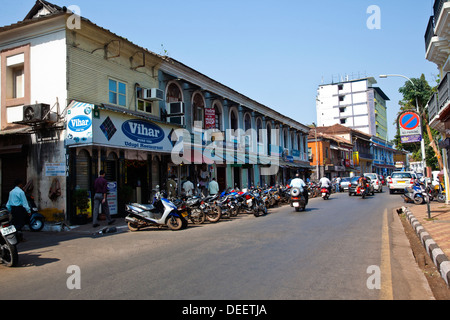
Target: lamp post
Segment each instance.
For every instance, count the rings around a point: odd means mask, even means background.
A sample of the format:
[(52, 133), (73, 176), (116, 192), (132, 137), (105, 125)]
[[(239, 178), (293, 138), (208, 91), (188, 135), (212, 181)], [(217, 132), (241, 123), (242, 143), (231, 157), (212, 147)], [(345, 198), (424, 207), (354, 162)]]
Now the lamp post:
[[(423, 136), (423, 131), (422, 133), (421, 147), (422, 159), (422, 164), (426, 187), (428, 188), (428, 181), (426, 171), (426, 161), (425, 142)], [(380, 75), (379, 77), (384, 79), (390, 77), (401, 77), (409, 81), (417, 91), (417, 87), (415, 83), (409, 78), (403, 75), (397, 74), (390, 74), (388, 75)], [(421, 115), (420, 114), (418, 97), (416, 93), (415, 97), (416, 103), (416, 110), (419, 115)], [(429, 198), (427, 197), (428, 218), (431, 218), (430, 207)]]
[(317, 179), (318, 181), (320, 177), (319, 176), (319, 156), (318, 149), (317, 132), (317, 127), (315, 123), (313, 121), (313, 125), (315, 128), (315, 138), (316, 156), (316, 172)]

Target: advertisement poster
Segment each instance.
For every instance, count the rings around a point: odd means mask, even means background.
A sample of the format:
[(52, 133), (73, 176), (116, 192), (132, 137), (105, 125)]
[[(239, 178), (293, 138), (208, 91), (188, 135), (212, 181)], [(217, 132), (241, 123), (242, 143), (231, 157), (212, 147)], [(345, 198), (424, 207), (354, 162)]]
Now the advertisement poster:
[(107, 186), (108, 190), (108, 191), (107, 199), (111, 217), (112, 216), (118, 214), (118, 210), (117, 191), (117, 182), (108, 182)]
[(211, 129), (215, 128), (216, 124), (216, 120), (215, 109), (213, 108), (205, 108), (205, 129)]

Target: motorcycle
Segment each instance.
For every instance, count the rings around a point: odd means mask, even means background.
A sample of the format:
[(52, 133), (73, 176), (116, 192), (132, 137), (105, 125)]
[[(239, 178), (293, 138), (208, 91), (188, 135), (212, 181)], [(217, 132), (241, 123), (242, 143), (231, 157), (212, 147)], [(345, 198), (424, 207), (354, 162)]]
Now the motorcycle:
[(416, 181), (412, 186), (413, 187), (409, 187), (405, 188), (404, 194), (402, 196), (405, 202), (412, 202), (417, 205), (419, 205), (424, 204), (427, 200), (428, 202), (428, 195), (425, 189), (422, 184)]
[(330, 197), (330, 192), (328, 188), (321, 188), (321, 193), (322, 197), (324, 200), (328, 200)]
[(186, 219), (189, 215), (187, 210), (179, 210), (172, 202), (167, 199), (157, 190), (153, 203), (153, 204), (142, 204), (134, 203), (125, 205), (125, 210), (128, 215), (125, 219), (127, 221), (130, 231), (137, 231), (143, 228), (154, 226), (161, 228), (166, 226), (170, 229), (176, 231), (186, 228), (188, 223)]
[(244, 211), (242, 212), (249, 213), (253, 213), (255, 217), (259, 217), (259, 216), (267, 214), (267, 208), (263, 200), (260, 196), (261, 195), (254, 190), (250, 189), (245, 192), (238, 198), (239, 212)]
[(0, 211), (0, 235), (1, 233), (0, 242), (0, 261), (8, 267), (16, 267), (18, 264), (18, 253), (17, 249), (18, 239), (18, 234), (15, 226), (10, 223), (10, 214), (8, 210), (4, 209)]
[(217, 205), (217, 201), (219, 198), (219, 194), (217, 194), (213, 196), (208, 196), (201, 200), (200, 208), (204, 211), (206, 218), (209, 222), (214, 223), (220, 220), (222, 213), (220, 206)]
[(299, 188), (292, 188), (290, 192), (291, 196), (290, 199), (290, 203), (291, 207), (294, 207), (296, 212), (303, 211), (305, 211), (306, 207), (306, 200), (304, 195), (300, 190)]
[(361, 195), (362, 199), (365, 199), (366, 195), (367, 197), (368, 192), (367, 187), (364, 187), (360, 185), (356, 188), (356, 193), (357, 195)]

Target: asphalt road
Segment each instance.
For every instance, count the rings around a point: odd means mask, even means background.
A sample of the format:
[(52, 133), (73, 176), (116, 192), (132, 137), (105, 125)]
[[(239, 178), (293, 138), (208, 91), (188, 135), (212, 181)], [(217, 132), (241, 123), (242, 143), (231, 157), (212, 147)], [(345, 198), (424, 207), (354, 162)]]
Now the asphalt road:
[[(165, 230), (151, 229), (134, 233), (124, 232), (103, 236), (94, 236), (77, 232), (25, 234), (29, 241), (19, 246), (21, 266), (12, 270), (0, 265), (0, 299), (104, 299), (224, 300), (363, 300), (425, 298), (429, 292), (422, 292), (423, 279), (414, 267), (406, 244), (401, 236), (402, 230), (396, 228), (392, 212), (403, 205), (401, 198), (385, 192), (363, 200), (359, 197), (350, 197), (346, 194), (333, 194), (330, 200), (311, 199), (306, 212), (297, 213), (288, 206), (272, 209), (267, 216), (256, 218), (252, 215), (245, 215), (215, 224), (192, 225), (186, 230), (176, 232)], [(377, 283), (377, 270), (381, 275), (382, 288), (369, 288), (368, 283)], [(412, 288), (420, 288), (416, 296), (412, 293)]]

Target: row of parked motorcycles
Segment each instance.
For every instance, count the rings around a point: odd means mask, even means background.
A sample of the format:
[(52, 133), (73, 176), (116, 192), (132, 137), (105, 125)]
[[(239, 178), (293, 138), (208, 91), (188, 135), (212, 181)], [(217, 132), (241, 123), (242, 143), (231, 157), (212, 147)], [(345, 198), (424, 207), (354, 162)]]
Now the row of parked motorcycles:
[(229, 188), (221, 193), (210, 196), (195, 195), (178, 198), (167, 199), (165, 193), (160, 191), (158, 187), (154, 191), (154, 195), (152, 204), (139, 204), (135, 203), (126, 205), (125, 209), (127, 214), (126, 219), (130, 231), (136, 231), (152, 226), (162, 228), (167, 227), (172, 230), (181, 230), (187, 227), (189, 222), (196, 224), (202, 224), (207, 221), (214, 223), (222, 219), (227, 219), (238, 216), (240, 214), (252, 214), (257, 217), (266, 215), (268, 208), (291, 202), (290, 187), (280, 187), (252, 188), (241, 190)]
[(419, 205), (427, 203), (427, 202), (436, 200), (440, 203), (445, 203), (446, 199), (445, 192), (445, 188), (443, 182), (435, 186), (429, 186), (431, 185), (426, 186), (424, 182), (418, 179), (416, 179), (411, 187), (406, 187), (402, 196), (405, 202), (412, 203)]

